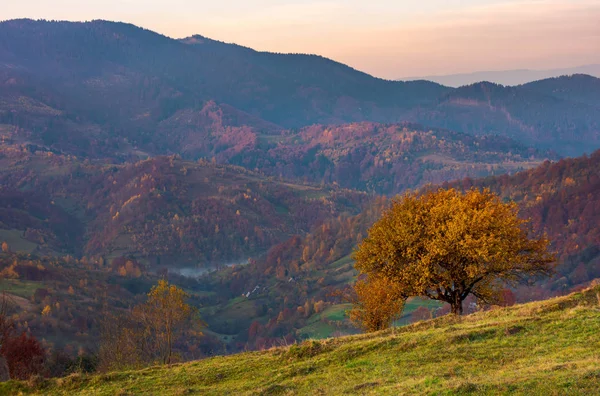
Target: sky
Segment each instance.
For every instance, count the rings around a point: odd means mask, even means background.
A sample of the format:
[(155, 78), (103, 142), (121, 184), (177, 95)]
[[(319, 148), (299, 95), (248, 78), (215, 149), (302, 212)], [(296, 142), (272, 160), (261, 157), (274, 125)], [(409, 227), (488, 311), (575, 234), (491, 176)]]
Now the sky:
[(310, 53), (323, 55), (379, 77), (394, 79), (413, 76), (423, 76), (494, 70), (563, 68), (600, 62), (600, 0), (219, 0), (3, 0), (0, 10), (0, 20), (23, 18), (81, 21), (99, 19), (128, 22), (176, 38), (198, 34), (225, 42), (232, 42), (259, 50), (289, 53)]

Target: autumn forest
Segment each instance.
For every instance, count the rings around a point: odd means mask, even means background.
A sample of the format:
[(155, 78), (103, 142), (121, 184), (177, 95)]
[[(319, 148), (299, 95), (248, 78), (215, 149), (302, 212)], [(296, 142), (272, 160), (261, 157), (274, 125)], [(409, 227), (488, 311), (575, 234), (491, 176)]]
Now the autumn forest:
[[(267, 53), (198, 36), (177, 40), (128, 24), (99, 21), (81, 23), (22, 20), (0, 21), (0, 355), (6, 357), (10, 378), (59, 377), (75, 373), (105, 372), (187, 361), (383, 329), (454, 314), (465, 314), (563, 295), (587, 288), (600, 272), (600, 78), (579, 74), (509, 86), (482, 82), (454, 89), (424, 80), (408, 82), (382, 80), (317, 55)], [(447, 262), (458, 245), (465, 247), (457, 261), (481, 271), (459, 294), (449, 288), (456, 278), (416, 278), (413, 273), (428, 273), (428, 263)], [(450, 234), (480, 228), (488, 243), (481, 254), (476, 233), (444, 245)], [(447, 224), (459, 214), (479, 221)], [(498, 265), (491, 271), (480, 262), (483, 255)], [(387, 251), (381, 240), (398, 242)], [(505, 239), (490, 238), (499, 229)], [(430, 228), (410, 221), (416, 217)]]

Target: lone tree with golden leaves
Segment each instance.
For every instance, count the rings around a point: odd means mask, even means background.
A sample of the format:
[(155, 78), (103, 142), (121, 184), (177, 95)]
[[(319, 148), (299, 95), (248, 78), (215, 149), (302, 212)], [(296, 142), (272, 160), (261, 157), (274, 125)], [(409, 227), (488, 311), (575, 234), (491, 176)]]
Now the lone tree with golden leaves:
[(194, 308), (187, 304), (186, 301), (189, 295), (175, 285), (170, 284), (165, 280), (159, 280), (158, 284), (154, 286), (148, 294), (147, 301), (143, 304), (136, 306), (133, 311), (133, 315), (142, 323), (145, 330), (146, 340), (151, 343), (159, 358), (163, 364), (170, 364), (172, 358), (173, 342), (182, 330), (182, 326), (190, 320), (194, 312)]
[(129, 314), (116, 314), (106, 311), (103, 315), (100, 325), (101, 329), (101, 341), (99, 351), (99, 369), (109, 371), (137, 368), (156, 363), (169, 364), (173, 362), (173, 345), (183, 335), (195, 337), (203, 336), (200, 330), (205, 324), (196, 313), (196, 309), (185, 302), (190, 296), (183, 290), (165, 280), (160, 280), (148, 293), (146, 301), (135, 306)]
[[(462, 193), (454, 189), (440, 189), (422, 194), (408, 193), (393, 201), (392, 205), (373, 226), (354, 254), (357, 270), (369, 279), (381, 278), (394, 285), (403, 298), (414, 296), (422, 296), (449, 303), (453, 313), (459, 315), (463, 313), (463, 302), (470, 293), (485, 303), (494, 303), (504, 285), (517, 283), (538, 276), (551, 275), (554, 256), (548, 252), (548, 241), (545, 237), (539, 238), (530, 237), (527, 227), (529, 221), (518, 218), (518, 209), (516, 203), (503, 203), (500, 198), (488, 190), (480, 191), (475, 189)], [(377, 293), (361, 291), (365, 286), (358, 282), (357, 295)], [(382, 287), (374, 282), (372, 287)], [(362, 301), (364, 311), (366, 302)]]

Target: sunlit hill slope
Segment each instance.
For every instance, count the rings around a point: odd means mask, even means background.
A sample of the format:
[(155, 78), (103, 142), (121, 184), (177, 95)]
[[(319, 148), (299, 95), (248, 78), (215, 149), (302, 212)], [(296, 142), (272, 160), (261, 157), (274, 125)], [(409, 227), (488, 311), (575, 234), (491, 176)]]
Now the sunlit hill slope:
[(600, 344), (597, 335), (600, 330), (600, 285), (564, 297), (478, 313), (464, 317), (447, 316), (384, 332), (302, 343), (268, 350), (214, 358), (168, 367), (154, 367), (139, 371), (123, 372), (92, 376), (74, 375), (66, 378), (32, 383), (5, 383), (1, 390), (38, 394), (275, 394), (431, 394), (441, 392), (445, 394), (589, 394), (596, 393), (600, 385)]

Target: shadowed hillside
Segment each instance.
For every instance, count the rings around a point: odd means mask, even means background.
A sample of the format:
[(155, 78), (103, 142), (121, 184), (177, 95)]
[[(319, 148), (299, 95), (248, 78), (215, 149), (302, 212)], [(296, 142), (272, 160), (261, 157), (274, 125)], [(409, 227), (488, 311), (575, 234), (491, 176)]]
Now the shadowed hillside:
[(573, 75), (546, 79), (529, 83), (522, 86), (525, 89), (571, 101), (591, 105), (596, 107), (600, 106), (600, 79), (584, 74), (575, 74)]
[(449, 89), (430, 82), (395, 82), (378, 79), (322, 57), (307, 55), (285, 55), (261, 53), (242, 47), (217, 42), (198, 37), (178, 41), (128, 24), (103, 21), (81, 23), (14, 20), (0, 24), (0, 51), (5, 69), (39, 80), (48, 81), (60, 91), (71, 106), (83, 105), (79, 110), (99, 122), (115, 117), (122, 122), (130, 121), (148, 111), (162, 117), (178, 109), (210, 99), (230, 104), (242, 110), (287, 127), (295, 127), (315, 123), (389, 119), (400, 110), (431, 101)]
[(521, 86), (509, 87), (487, 82), (483, 82), (461, 87), (443, 96), (434, 107), (426, 107), (417, 109), (412, 117), (416, 121), (425, 125), (437, 126), (476, 135), (499, 135), (509, 137), (538, 148), (552, 148), (564, 155), (578, 155), (600, 147), (600, 112), (598, 90), (594, 90), (600, 79), (589, 76), (579, 75), (571, 77), (562, 77), (535, 82)]

